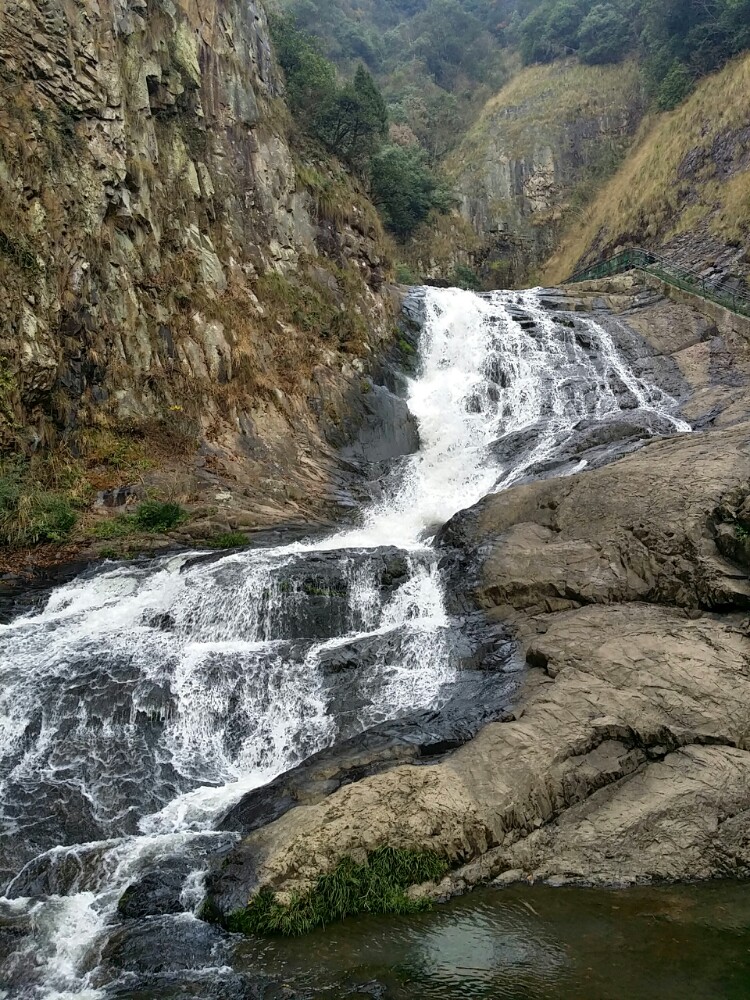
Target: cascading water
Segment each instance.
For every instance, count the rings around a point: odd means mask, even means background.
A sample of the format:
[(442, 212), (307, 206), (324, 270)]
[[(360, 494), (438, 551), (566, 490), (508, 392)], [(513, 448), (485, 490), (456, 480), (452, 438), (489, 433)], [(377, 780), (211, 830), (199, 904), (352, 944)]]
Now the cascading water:
[[(180, 863), (197, 874), (233, 837), (217, 830), (218, 820), (245, 792), (268, 781), (322, 748), (415, 709), (441, 706), (457, 673), (449, 619), (431, 537), (453, 513), (526, 476), (574, 472), (599, 459), (615, 423), (626, 419), (641, 435), (690, 430), (677, 416), (675, 400), (633, 374), (603, 326), (588, 317), (554, 318), (538, 291), (480, 296), (456, 290), (426, 290), (419, 375), (409, 384), (408, 403), (419, 423), (422, 447), (406, 461), (395, 489), (366, 513), (361, 526), (320, 541), (218, 556), (173, 555), (146, 564), (108, 565), (52, 592), (44, 606), (0, 627), (0, 884), (5, 886), (0, 915), (0, 995), (34, 998), (104, 998), (116, 977), (101, 956), (117, 918), (116, 903), (124, 888), (149, 866)], [(199, 873), (183, 887), (184, 921), (202, 897)], [(203, 963), (205, 976), (224, 961), (219, 945)]]

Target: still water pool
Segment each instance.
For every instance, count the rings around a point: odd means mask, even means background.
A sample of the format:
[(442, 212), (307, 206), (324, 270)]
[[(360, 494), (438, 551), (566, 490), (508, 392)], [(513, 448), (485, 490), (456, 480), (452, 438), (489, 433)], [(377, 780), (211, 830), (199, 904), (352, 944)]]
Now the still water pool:
[(282, 979), (294, 997), (340, 998), (367, 995), (385, 1000), (619, 1000), (748, 1000), (750, 996), (750, 883), (722, 882), (700, 885), (610, 890), (536, 886), (481, 890), (413, 918), (358, 918), (297, 940), (249, 941), (241, 945), (234, 965)]

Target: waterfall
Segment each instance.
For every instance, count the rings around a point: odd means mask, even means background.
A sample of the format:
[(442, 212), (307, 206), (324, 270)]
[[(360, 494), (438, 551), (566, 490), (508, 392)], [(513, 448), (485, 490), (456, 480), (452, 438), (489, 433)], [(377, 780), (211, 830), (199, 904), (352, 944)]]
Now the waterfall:
[(387, 495), (365, 512), (360, 525), (322, 540), (209, 557), (190, 552), (141, 563), (105, 564), (54, 590), (43, 605), (0, 627), (0, 920), (19, 929), (17, 942), (0, 954), (0, 997), (104, 998), (110, 975), (96, 958), (116, 918), (116, 900), (143, 868), (181, 857), (196, 874), (184, 891), (187, 911), (200, 902), (200, 870), (233, 839), (217, 829), (218, 820), (244, 793), (269, 781), (317, 751), (379, 723), (424, 707), (440, 708), (457, 676), (452, 632), (432, 537), (455, 512), (528, 476), (573, 473), (602, 460), (615, 426), (632, 428), (626, 450), (650, 435), (690, 430), (675, 414), (676, 401), (632, 372), (603, 324), (546, 307), (540, 291), (486, 294), (430, 289), (421, 293), (424, 313), (419, 372), (408, 386), (408, 403), (419, 424), (421, 448), (403, 464)]

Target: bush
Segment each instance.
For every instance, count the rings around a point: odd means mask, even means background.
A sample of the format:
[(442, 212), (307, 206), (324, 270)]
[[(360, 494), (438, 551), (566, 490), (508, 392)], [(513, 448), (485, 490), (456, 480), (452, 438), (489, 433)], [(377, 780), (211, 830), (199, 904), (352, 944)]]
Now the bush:
[(0, 543), (14, 547), (38, 544), (44, 542), (60, 542), (66, 538), (76, 523), (77, 517), (69, 498), (63, 493), (42, 488), (38, 483), (28, 480), (21, 465), (5, 469), (0, 478)]
[(425, 162), (424, 154), (418, 149), (392, 145), (387, 145), (374, 156), (371, 163), (371, 184), (372, 200), (381, 212), (385, 223), (396, 235), (403, 238), (409, 235), (427, 216), (431, 210), (447, 211), (450, 206), (450, 197), (440, 188)]
[(212, 548), (219, 549), (227, 549), (244, 547), (248, 545), (248, 538), (243, 532), (225, 532), (208, 539), (208, 543)]
[(411, 885), (440, 879), (448, 869), (448, 864), (432, 852), (418, 852), (382, 847), (368, 855), (367, 864), (359, 864), (349, 857), (343, 858), (332, 872), (321, 876), (307, 893), (293, 897), (288, 906), (277, 902), (273, 892), (265, 889), (253, 899), (244, 910), (235, 911), (226, 921), (227, 930), (247, 934), (296, 936), (360, 913), (383, 914), (409, 914), (429, 909), (429, 903), (424, 900), (411, 900), (404, 891)]
[(184, 521), (187, 516), (183, 508), (177, 503), (167, 503), (151, 500), (141, 504), (134, 516), (136, 525), (143, 530), (151, 532), (160, 532), (170, 530)]

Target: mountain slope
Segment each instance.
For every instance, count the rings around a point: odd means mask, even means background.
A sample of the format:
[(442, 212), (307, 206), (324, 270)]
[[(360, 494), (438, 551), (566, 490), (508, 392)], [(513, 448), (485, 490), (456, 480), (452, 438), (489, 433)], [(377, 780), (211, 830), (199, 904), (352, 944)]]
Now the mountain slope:
[(747, 276), (750, 262), (746, 249), (750, 230), (750, 55), (736, 59), (717, 74), (704, 79), (690, 97), (674, 111), (649, 118), (619, 171), (603, 186), (581, 218), (568, 228), (560, 247), (543, 270), (543, 281), (554, 283), (564, 279), (579, 266), (605, 256), (626, 243), (663, 249), (686, 265), (702, 269), (718, 266), (724, 271)]

